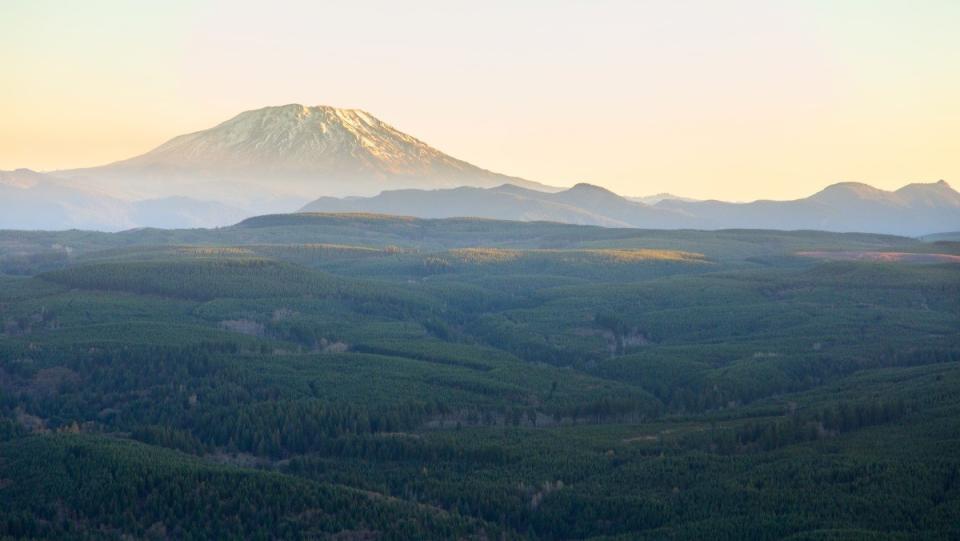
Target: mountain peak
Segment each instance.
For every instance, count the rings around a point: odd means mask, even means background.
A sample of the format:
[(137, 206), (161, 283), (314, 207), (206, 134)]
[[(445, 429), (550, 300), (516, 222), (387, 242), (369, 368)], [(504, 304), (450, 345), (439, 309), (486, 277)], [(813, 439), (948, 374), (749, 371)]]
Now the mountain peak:
[(236, 120), (241, 117), (285, 117), (300, 122), (308, 121), (312, 119), (322, 122), (336, 120), (348, 125), (360, 120), (372, 124), (383, 124), (380, 120), (362, 109), (352, 108), (341, 108), (325, 105), (314, 105), (310, 106), (296, 103), (277, 106), (271, 106), (245, 111), (224, 122), (226, 124)]
[(820, 193), (834, 191), (848, 191), (864, 193), (865, 192), (870, 193), (868, 192), (883, 191), (866, 183), (853, 181), (843, 181), (828, 185), (819, 192)]
[(896, 195), (912, 204), (922, 204), (927, 206), (940, 207), (944, 206), (949, 207), (960, 207), (960, 194), (955, 190), (944, 180), (940, 180), (936, 182), (926, 183), (912, 183), (904, 186), (895, 192)]
[(921, 189), (941, 191), (946, 191), (955, 192), (951, 185), (942, 179), (935, 182), (924, 183), (922, 182), (911, 183), (904, 186), (896, 191), (899, 192)]
[(581, 193), (585, 194), (587, 193), (609, 195), (617, 197), (621, 197), (620, 196), (609, 190), (603, 187), (585, 182), (579, 182), (572, 187), (566, 192), (575, 193)]
[(839, 203), (846, 200), (882, 200), (888, 198), (889, 192), (884, 191), (864, 183), (847, 181), (849, 182), (841, 182), (830, 185), (808, 198), (815, 201), (824, 202)]
[(470, 169), (470, 165), (449, 157), (418, 140), (401, 132), (363, 111), (356, 109), (342, 109), (323, 105), (311, 106), (288, 104), (243, 112), (213, 128), (174, 138), (156, 149), (127, 162), (186, 165), (235, 170), (298, 170), (304, 172), (327, 171), (333, 168), (340, 174), (365, 172), (377, 175), (409, 175), (421, 173), (427, 168), (440, 167), (447, 170), (462, 171)]

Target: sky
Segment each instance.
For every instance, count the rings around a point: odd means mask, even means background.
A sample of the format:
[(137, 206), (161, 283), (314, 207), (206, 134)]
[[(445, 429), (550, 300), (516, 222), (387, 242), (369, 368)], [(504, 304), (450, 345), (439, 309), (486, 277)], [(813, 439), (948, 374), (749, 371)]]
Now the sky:
[(0, 0), (0, 169), (28, 168), (43, 170), (99, 165), (145, 152), (176, 135), (208, 128), (244, 110), (289, 103), (359, 108), (453, 156), (491, 170), (559, 186), (589, 181), (628, 196), (667, 192), (692, 197), (736, 200), (801, 198), (837, 181), (862, 181), (885, 189), (942, 179), (960, 186), (960, 7), (957, 0), (891, 1), (660, 0), (306, 1)]

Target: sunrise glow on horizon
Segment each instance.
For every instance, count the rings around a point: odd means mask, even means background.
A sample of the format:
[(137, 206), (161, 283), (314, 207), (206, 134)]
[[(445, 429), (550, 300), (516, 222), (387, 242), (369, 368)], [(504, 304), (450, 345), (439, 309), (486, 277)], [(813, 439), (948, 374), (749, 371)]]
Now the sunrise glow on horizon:
[(884, 189), (943, 179), (960, 186), (960, 2), (692, 2), (577, 1), (485, 2), (273, 2), (70, 2), (13, 0), (0, 5), (0, 168), (49, 170), (97, 165), (141, 154), (177, 135), (208, 128), (245, 110), (290, 103), (360, 108), (455, 157), (494, 171), (560, 186), (589, 181), (628, 196), (668, 192), (691, 197), (736, 200), (803, 197), (837, 181), (862, 181)]

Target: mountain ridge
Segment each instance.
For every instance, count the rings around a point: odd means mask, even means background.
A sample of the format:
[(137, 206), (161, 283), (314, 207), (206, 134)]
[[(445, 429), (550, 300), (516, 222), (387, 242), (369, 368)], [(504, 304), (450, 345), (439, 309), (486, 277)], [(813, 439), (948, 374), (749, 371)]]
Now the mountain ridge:
[(621, 196), (599, 186), (581, 183), (561, 192), (549, 193), (508, 185), (466, 192), (455, 190), (419, 190), (387, 191), (370, 198), (321, 198), (301, 208), (299, 212), (368, 212), (405, 215), (426, 218), (443, 218), (467, 216), (526, 221), (541, 220), (603, 226), (672, 229), (704, 229), (709, 230), (739, 228), (772, 229), (807, 229), (844, 232), (886, 233), (913, 236), (927, 235), (960, 228), (960, 195), (944, 181), (932, 183), (914, 183), (895, 191), (882, 190), (863, 183), (835, 183), (806, 198), (786, 201), (764, 200), (742, 203), (664, 199), (652, 205)]

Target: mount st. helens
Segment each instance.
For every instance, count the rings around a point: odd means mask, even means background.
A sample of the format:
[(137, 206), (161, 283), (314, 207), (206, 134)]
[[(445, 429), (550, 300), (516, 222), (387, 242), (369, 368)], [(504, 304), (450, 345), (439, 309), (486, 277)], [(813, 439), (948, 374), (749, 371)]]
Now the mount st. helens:
[[(459, 186), (493, 187), (507, 182), (527, 187), (548, 188), (540, 184), (491, 172), (450, 156), (400, 131), (362, 110), (292, 104), (246, 111), (212, 128), (176, 137), (143, 155), (95, 168), (62, 171), (57, 174), (117, 194), (139, 197), (181, 195), (229, 202), (260, 210), (280, 210), (292, 200), (300, 200), (302, 204), (320, 195), (374, 195), (384, 190), (403, 188), (447, 188)], [(277, 208), (264, 208), (266, 201), (272, 201)]]

